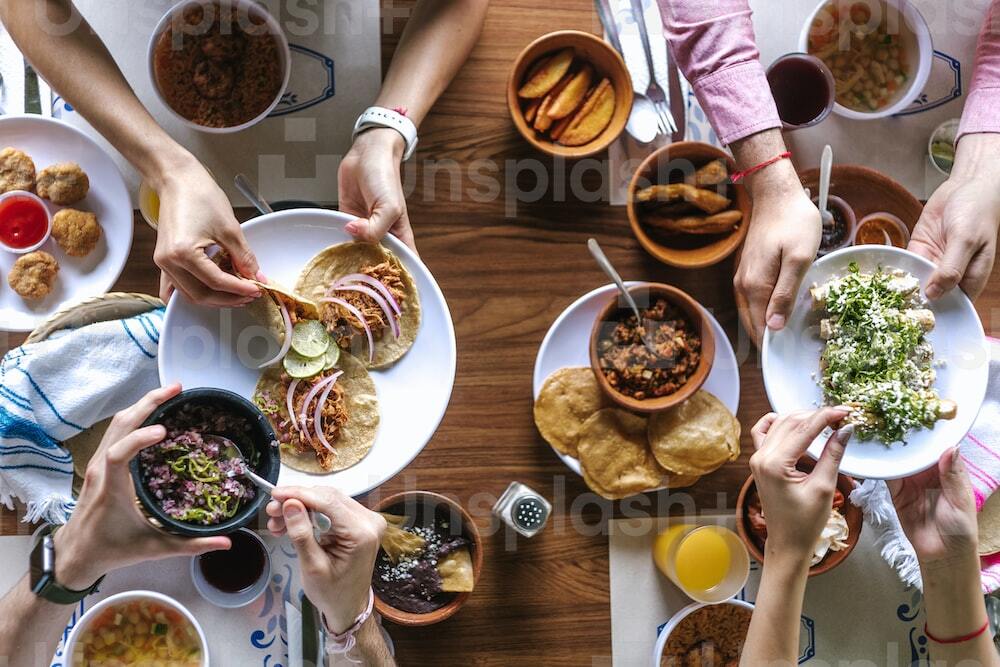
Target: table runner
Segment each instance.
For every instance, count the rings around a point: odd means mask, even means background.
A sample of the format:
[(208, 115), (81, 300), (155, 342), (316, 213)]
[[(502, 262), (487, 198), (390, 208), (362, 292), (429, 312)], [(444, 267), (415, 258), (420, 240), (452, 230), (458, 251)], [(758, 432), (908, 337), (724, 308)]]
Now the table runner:
[[(841, 565), (828, 573), (809, 579), (803, 611), (800, 641), (800, 664), (833, 664), (837, 661), (868, 660), (866, 664), (897, 665), (926, 664), (926, 638), (922, 635), (921, 596), (917, 590), (905, 587), (881, 557), (873, 542), (873, 531), (863, 529), (857, 547)], [(613, 665), (652, 665), (652, 653), (659, 629), (678, 611), (691, 602), (658, 571), (652, 560), (652, 545), (656, 536), (672, 519), (663, 518), (621, 519), (609, 521), (610, 585)], [(751, 602), (755, 599), (760, 577), (760, 565), (752, 560), (750, 578), (740, 597)], [(735, 528), (734, 514), (690, 516), (688, 520), (701, 524), (712, 523)]]
[[(316, 3), (299, 3), (292, 0), (268, 0), (264, 3), (284, 28), (293, 54), (289, 87), (275, 111), (258, 125), (234, 134), (210, 134), (191, 129), (170, 114), (154, 95), (147, 67), (147, 45), (155, 25), (168, 8), (180, 0), (74, 0), (77, 7), (106, 44), (141, 101), (166, 131), (206, 165), (235, 205), (247, 205), (232, 184), (237, 171), (247, 174), (268, 200), (299, 199), (327, 203), (337, 200), (337, 169), (341, 158), (351, 145), (351, 130), (358, 115), (374, 101), (380, 87), (381, 49), (379, 0), (326, 0)], [(128, 183), (135, 208), (139, 175), (88, 123), (59, 97), (53, 99), (53, 115), (83, 129), (114, 156)]]

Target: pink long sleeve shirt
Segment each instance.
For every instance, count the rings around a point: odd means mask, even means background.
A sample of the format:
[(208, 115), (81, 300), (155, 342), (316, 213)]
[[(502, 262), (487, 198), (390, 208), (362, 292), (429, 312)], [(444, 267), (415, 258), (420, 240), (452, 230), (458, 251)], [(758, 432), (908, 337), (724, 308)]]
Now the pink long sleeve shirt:
[[(658, 0), (665, 33), (675, 61), (681, 71), (691, 83), (695, 94), (722, 142), (728, 144), (755, 133), (781, 125), (756, 45), (748, 0)], [(961, 122), (959, 135), (974, 132), (1000, 132), (1000, 0), (992, 0), (977, 46), (975, 67)]]

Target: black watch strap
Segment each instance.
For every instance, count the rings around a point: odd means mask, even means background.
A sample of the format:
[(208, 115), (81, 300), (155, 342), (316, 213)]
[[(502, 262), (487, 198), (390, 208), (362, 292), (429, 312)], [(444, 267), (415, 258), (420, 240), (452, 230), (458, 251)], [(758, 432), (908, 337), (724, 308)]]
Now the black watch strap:
[(75, 604), (96, 590), (105, 577), (100, 577), (94, 584), (84, 590), (72, 590), (61, 585), (55, 578), (55, 553), (53, 535), (55, 528), (48, 526), (40, 531), (38, 540), (31, 553), (30, 562), (30, 582), (32, 591), (38, 596), (46, 600), (57, 604), (68, 605)]

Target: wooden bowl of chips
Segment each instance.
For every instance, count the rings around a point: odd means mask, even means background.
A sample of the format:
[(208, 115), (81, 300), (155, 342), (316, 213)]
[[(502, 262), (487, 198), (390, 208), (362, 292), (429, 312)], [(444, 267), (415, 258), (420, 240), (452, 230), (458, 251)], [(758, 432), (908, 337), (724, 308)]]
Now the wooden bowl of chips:
[[(856, 484), (853, 478), (839, 473), (837, 481), (837, 490), (844, 496), (844, 503), (841, 512), (846, 520), (848, 528), (847, 546), (839, 551), (829, 551), (820, 562), (810, 567), (808, 576), (815, 576), (829, 571), (836, 567), (848, 557), (858, 543), (863, 524), (863, 514), (860, 508), (850, 503), (848, 499)], [(755, 482), (751, 474), (742, 486), (736, 505), (736, 522), (737, 532), (752, 556), (761, 564), (764, 560), (764, 540), (753, 530), (748, 507), (757, 493)], [(811, 472), (816, 464), (812, 459), (805, 458), (799, 461), (797, 467), (804, 472)]]
[(626, 409), (641, 413), (655, 413), (675, 406), (693, 395), (704, 383), (713, 365), (715, 354), (714, 334), (704, 310), (699, 303), (686, 293), (675, 287), (660, 283), (642, 283), (628, 288), (641, 311), (646, 303), (652, 303), (661, 297), (681, 315), (695, 335), (700, 339), (700, 351), (695, 369), (677, 389), (668, 394), (645, 398), (639, 398), (625, 393), (613, 385), (602, 369), (600, 347), (610, 327), (632, 312), (617, 292), (597, 316), (591, 333), (589, 354), (592, 368), (601, 389), (612, 402)]
[[(483, 565), (483, 542), (482, 537), (471, 515), (457, 502), (441, 494), (425, 491), (407, 491), (394, 494), (378, 501), (374, 507), (374, 511), (413, 517), (429, 512), (434, 515), (442, 514), (448, 516), (450, 525), (459, 524), (461, 536), (468, 540), (472, 564), (472, 575), (474, 583), (478, 583)], [(444, 605), (432, 611), (424, 613), (417, 613), (401, 610), (387, 603), (376, 590), (374, 601), (375, 610), (384, 618), (399, 625), (408, 626), (423, 626), (435, 624), (452, 616), (465, 604), (471, 593), (452, 593), (453, 597)]]
[(507, 103), (512, 120), (519, 133), (535, 148), (550, 155), (571, 158), (581, 158), (605, 150), (624, 130), (632, 107), (633, 91), (630, 75), (620, 55), (602, 39), (589, 33), (572, 30), (563, 30), (542, 35), (522, 50), (515, 60), (507, 83)]
[(714, 146), (702, 142), (682, 141), (662, 147), (650, 154), (640, 165), (633, 176), (628, 189), (627, 214), (632, 231), (644, 249), (665, 264), (685, 268), (701, 268), (716, 264), (732, 254), (745, 238), (749, 224), (752, 206), (750, 196), (743, 185), (729, 183), (730, 174), (735, 170), (735, 162), (729, 154)]

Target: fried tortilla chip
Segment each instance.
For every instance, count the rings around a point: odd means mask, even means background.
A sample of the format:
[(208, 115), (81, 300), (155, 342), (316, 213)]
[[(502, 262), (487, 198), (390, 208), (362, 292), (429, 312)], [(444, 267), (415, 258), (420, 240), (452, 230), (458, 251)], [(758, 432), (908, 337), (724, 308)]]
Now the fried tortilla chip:
[(582, 426), (578, 444), (578, 454), (584, 478), (590, 488), (605, 498), (618, 499), (657, 488), (661, 485), (668, 472), (658, 465), (650, 450), (647, 438), (647, 419), (616, 408), (604, 408), (593, 414)]
[(649, 420), (648, 435), (650, 446), (657, 462), (666, 469), (682, 475), (702, 475), (712, 472), (728, 461), (735, 460), (739, 455), (740, 424), (720, 400), (707, 391), (700, 390), (691, 397), (675, 407), (652, 415)]
[(983, 506), (978, 514), (979, 536), (979, 554), (983, 556), (1000, 553), (1000, 491), (993, 493)]
[(419, 535), (403, 528), (408, 519), (403, 516), (381, 513), (386, 520), (387, 526), (381, 540), (381, 546), (387, 556), (394, 564), (399, 562), (404, 556), (416, 556), (423, 552), (426, 546), (426, 540)]
[(560, 143), (567, 146), (581, 146), (595, 139), (608, 125), (614, 113), (615, 107), (615, 93), (614, 88), (609, 79), (605, 78), (590, 92), (584, 102), (572, 116), (572, 121), (559, 138)]
[(560, 369), (551, 374), (545, 381), (534, 406), (534, 417), (536, 425), (543, 438), (558, 451), (573, 456), (577, 456), (577, 444), (580, 429), (584, 422), (605, 405), (604, 399), (592, 370), (588, 367), (570, 367)]
[(542, 57), (532, 67), (523, 84), (518, 91), (518, 96), (522, 98), (537, 98), (545, 95), (554, 88), (556, 84), (560, 81), (569, 69), (573, 59), (574, 53), (572, 48), (565, 48), (548, 57)]
[(470, 552), (468, 548), (464, 547), (455, 550), (439, 560), (437, 564), (438, 573), (442, 578), (441, 590), (445, 592), (452, 592), (457, 593), (474, 591), (474, 571)]

